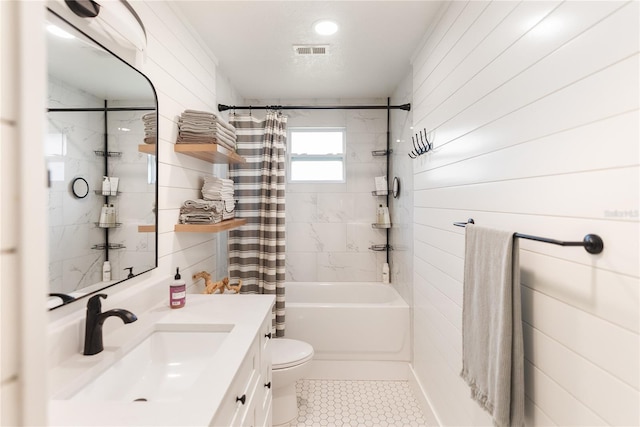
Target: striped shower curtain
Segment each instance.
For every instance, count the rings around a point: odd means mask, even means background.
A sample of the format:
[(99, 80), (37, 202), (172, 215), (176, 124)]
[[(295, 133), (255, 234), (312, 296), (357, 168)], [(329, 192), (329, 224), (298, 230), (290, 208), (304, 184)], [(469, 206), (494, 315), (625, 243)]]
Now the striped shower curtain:
[(285, 267), (285, 164), (286, 126), (287, 118), (278, 112), (268, 111), (266, 117), (263, 121), (248, 115), (230, 115), (230, 123), (237, 128), (237, 153), (246, 159), (246, 163), (231, 165), (230, 176), (234, 181), (236, 204), (236, 217), (246, 219), (248, 224), (230, 231), (228, 247), (229, 259), (229, 275), (231, 283), (236, 283), (238, 279), (242, 280), (242, 293), (263, 294), (276, 294), (275, 311), (272, 315), (272, 327), (275, 331), (275, 336), (284, 336), (285, 320), (285, 297), (284, 293)]

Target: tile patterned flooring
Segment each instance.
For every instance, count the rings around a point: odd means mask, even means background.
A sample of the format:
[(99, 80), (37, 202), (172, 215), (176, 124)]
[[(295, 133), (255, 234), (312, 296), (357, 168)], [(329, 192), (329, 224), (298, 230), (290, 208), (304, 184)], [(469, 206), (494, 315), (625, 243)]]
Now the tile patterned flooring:
[(408, 381), (363, 381), (341, 380), (301, 380), (296, 383), (296, 390), (298, 397), (298, 418), (288, 425), (291, 427), (350, 426), (374, 427), (391, 426), (395, 427), (426, 426), (427, 422), (422, 410), (409, 385)]

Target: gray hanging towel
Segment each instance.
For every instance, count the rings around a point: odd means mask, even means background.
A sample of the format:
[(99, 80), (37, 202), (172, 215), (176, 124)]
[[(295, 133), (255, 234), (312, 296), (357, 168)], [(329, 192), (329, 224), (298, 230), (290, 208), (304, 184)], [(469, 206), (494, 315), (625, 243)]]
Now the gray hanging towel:
[(471, 397), (491, 414), (495, 426), (524, 427), (524, 356), (522, 332), (518, 241), (513, 237), (514, 233), (467, 224), (465, 236), (465, 256), (462, 335), (463, 343), (461, 376), (471, 388)]

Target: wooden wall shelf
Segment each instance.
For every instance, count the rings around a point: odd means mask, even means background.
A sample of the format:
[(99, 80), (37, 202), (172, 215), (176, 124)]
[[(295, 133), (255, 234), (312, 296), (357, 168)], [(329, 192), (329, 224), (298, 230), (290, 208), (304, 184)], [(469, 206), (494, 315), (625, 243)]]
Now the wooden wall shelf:
[(174, 230), (176, 232), (188, 232), (211, 233), (215, 233), (237, 228), (247, 223), (247, 219), (232, 219), (230, 220), (226, 220), (219, 223), (213, 224), (176, 224)]
[(138, 151), (142, 153), (153, 155), (156, 155), (156, 151), (157, 145), (155, 144), (139, 144), (138, 147)]
[(208, 143), (198, 144), (191, 144), (175, 143), (173, 151), (194, 157), (215, 164), (231, 164), (244, 163), (247, 161), (236, 153), (220, 145)]
[(154, 225), (138, 225), (138, 232), (155, 232), (156, 230), (156, 226)]

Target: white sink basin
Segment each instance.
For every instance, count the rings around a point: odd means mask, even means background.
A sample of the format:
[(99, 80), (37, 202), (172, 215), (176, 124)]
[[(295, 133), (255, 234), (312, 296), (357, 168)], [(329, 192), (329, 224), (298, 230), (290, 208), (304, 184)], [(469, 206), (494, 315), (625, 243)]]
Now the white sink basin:
[(182, 400), (187, 392), (206, 368), (211, 366), (212, 358), (232, 329), (232, 324), (222, 331), (155, 331), (128, 353), (69, 399), (78, 401), (161, 402), (170, 402)]

